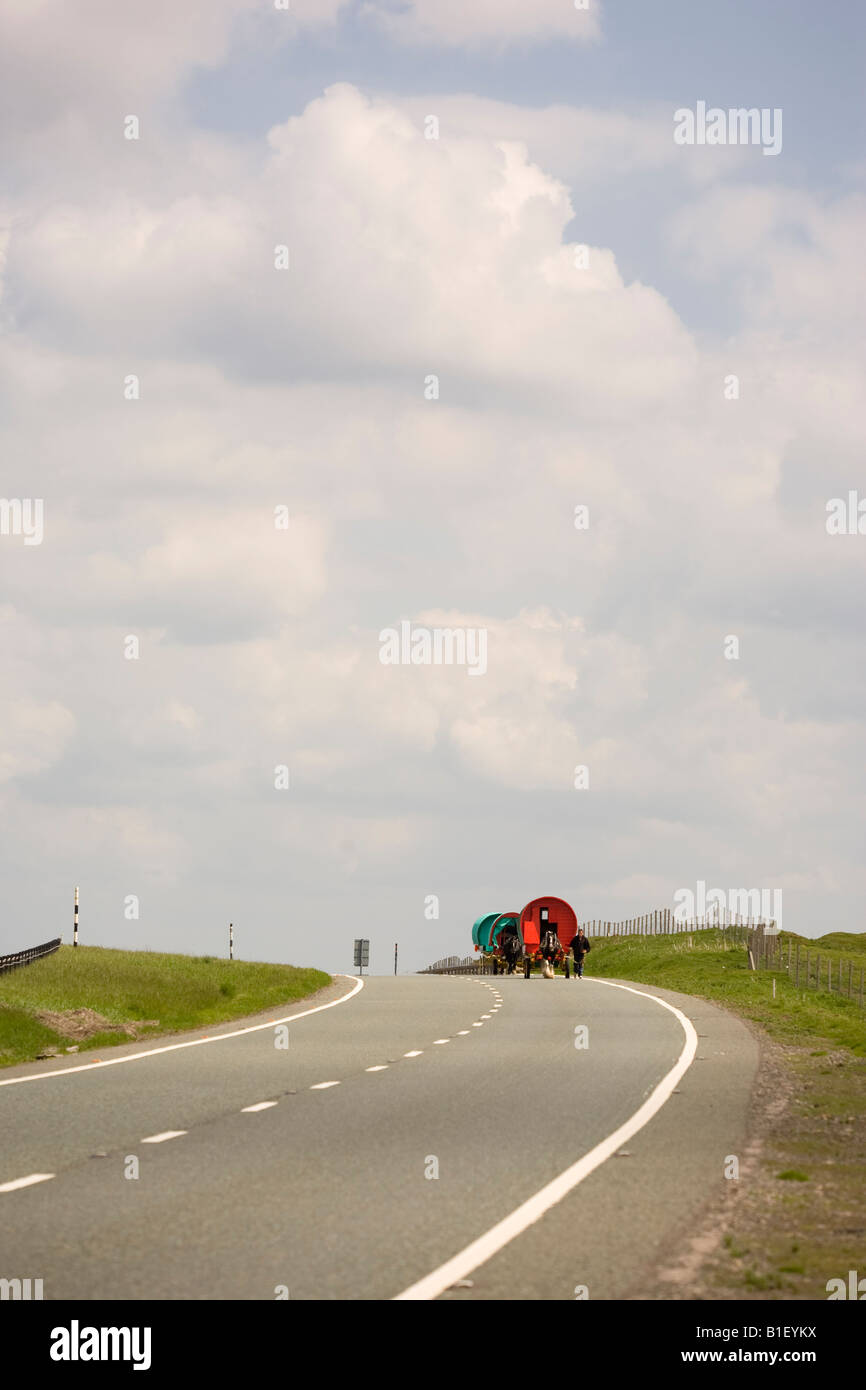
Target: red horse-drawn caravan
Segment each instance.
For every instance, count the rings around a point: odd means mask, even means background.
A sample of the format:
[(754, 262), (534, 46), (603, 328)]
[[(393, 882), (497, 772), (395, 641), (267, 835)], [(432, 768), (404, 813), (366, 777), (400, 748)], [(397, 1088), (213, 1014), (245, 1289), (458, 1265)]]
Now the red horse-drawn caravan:
[(513, 973), (522, 960), (524, 976), (529, 979), (533, 965), (548, 966), (551, 970), (563, 964), (566, 977), (570, 976), (570, 965), (567, 954), (577, 930), (577, 919), (574, 910), (562, 899), (555, 897), (542, 897), (533, 900), (519, 913), (487, 914), (477, 920), (473, 928), (474, 947), (492, 960), (494, 973)]
[(562, 899), (555, 897), (542, 897), (531, 901), (522, 911), (519, 926), (519, 934), (523, 948), (524, 974), (528, 979), (533, 964), (542, 965), (546, 960), (552, 968), (564, 963), (566, 979), (570, 974), (568, 952), (577, 930), (577, 919), (574, 910)]

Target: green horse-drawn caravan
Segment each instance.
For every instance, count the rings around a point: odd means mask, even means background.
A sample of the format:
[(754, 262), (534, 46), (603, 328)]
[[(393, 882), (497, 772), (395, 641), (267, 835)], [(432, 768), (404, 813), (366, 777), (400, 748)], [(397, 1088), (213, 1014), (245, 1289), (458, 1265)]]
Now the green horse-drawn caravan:
[(475, 950), (481, 952), (492, 962), (494, 974), (501, 973), (512, 973), (522, 954), (522, 946), (519, 933), (520, 912), (507, 912), (505, 913), (488, 913), (477, 919), (472, 929), (472, 939)]

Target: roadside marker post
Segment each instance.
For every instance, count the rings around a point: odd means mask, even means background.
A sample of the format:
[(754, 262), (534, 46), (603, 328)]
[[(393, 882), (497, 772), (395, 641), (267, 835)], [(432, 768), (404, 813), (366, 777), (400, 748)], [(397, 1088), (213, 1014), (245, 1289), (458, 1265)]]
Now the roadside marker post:
[(76, 886), (74, 892), (74, 913), (73, 936), (73, 946), (77, 947), (79, 943), (78, 939), (79, 917), (79, 887)]

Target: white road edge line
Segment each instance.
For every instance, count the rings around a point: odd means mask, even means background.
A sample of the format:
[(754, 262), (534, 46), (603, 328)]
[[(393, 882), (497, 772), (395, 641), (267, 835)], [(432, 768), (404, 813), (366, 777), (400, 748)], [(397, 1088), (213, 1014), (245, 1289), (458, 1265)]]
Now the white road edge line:
[(7, 1192), (27, 1187), (54, 1178), (55, 1174), (44, 1174), (36, 1173), (25, 1177), (9, 1181), (0, 1185), (0, 1192)]
[(164, 1142), (171, 1139), (185, 1135), (188, 1131), (166, 1131), (141, 1139), (140, 1143), (150, 1143), (155, 1144)]
[(417, 1301), (434, 1299), (460, 1279), (465, 1278), (538, 1220), (647, 1124), (663, 1106), (694, 1059), (697, 1049), (698, 1036), (691, 1020), (673, 1005), (645, 991), (595, 978), (590, 982), (624, 990), (652, 1000), (675, 1015), (683, 1028), (685, 1040), (680, 1057), (634, 1114), (610, 1135), (498, 1223), (441, 1266), (396, 1296), (393, 1301)]
[(91, 1073), (101, 1068), (132, 1062), (143, 1058), (186, 1048), (206, 1045), (273, 1027), (279, 1024), (290, 1024), (300, 1019), (346, 1002), (363, 988), (364, 979), (360, 977), (337, 977), (355, 979), (355, 987), (337, 1000), (291, 1015), (270, 1020), (266, 1023), (247, 1027), (213, 1037), (201, 1038), (150, 1049), (122, 1057), (111, 1058), (82, 1065), (42, 1072), (37, 1074), (0, 1080), (0, 1087), (35, 1081), (52, 1077), (84, 1072)]

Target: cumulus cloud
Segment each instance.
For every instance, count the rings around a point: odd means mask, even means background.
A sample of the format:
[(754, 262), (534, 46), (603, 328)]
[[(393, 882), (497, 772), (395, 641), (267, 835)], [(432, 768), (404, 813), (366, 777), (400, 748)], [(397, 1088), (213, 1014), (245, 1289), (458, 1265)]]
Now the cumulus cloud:
[[(395, 107), (341, 83), (269, 135), (271, 157), (258, 179), (236, 193), (211, 198), (192, 194), (158, 207), (109, 194), (95, 206), (52, 208), (21, 225), (8, 251), (7, 309), (19, 326), (54, 342), (102, 352), (121, 340), (132, 354), (172, 351), (180, 358), (207, 356), (248, 375), (369, 376), (400, 370), (441, 375), (443, 397), (490, 383), (581, 398), (591, 412), (614, 391), (646, 399), (676, 387), (691, 369), (691, 339), (662, 297), (649, 286), (624, 283), (608, 248), (589, 248), (588, 265), (576, 266), (574, 249), (561, 240), (573, 211), (567, 189), (532, 163), (522, 143), (471, 138), (436, 144)], [(274, 270), (275, 246), (287, 245), (291, 269)]]
[[(0, 343), (7, 495), (46, 497), (46, 533), (39, 548), (3, 536), (8, 734), (3, 755), (7, 816), (22, 849), (47, 829), (67, 837), (66, 877), (76, 855), (104, 887), (106, 940), (122, 895), (150, 882), (162, 932), (198, 944), (229, 894), (243, 894), (260, 925), (260, 953), (293, 955), (310, 937), (288, 917), (358, 908), (358, 884), (399, 921), (431, 891), (477, 897), (489, 879), (514, 900), (550, 883), (594, 916), (618, 894), (638, 912), (660, 904), (643, 898), (723, 870), (744, 885), (772, 872), (805, 900), (817, 891), (816, 846), (834, 883), (857, 858), (846, 837), (861, 798), (851, 774), (862, 746), (852, 587), (863, 580), (861, 554), (826, 536), (821, 488), (844, 483), (863, 418), (850, 351), (833, 327), (857, 268), (858, 204), (829, 209), (807, 195), (708, 187), (671, 217), (677, 252), (695, 282), (735, 285), (741, 324), (724, 343), (696, 331), (657, 288), (623, 274), (616, 246), (590, 245), (587, 264), (575, 262), (574, 215), (609, 168), (669, 168), (673, 149), (629, 118), (577, 112), (581, 159), (570, 181), (537, 153), (558, 121), (455, 98), (438, 142), (424, 139), (422, 107), (338, 83), (247, 151), (213, 136), (210, 159), (196, 168), (194, 135), (145, 169), (89, 166), (86, 197), (69, 181), (51, 206), (26, 191), (10, 201)], [(488, 673), (475, 679), (458, 667), (384, 667), (377, 633), (401, 621), (488, 631)], [(415, 23), (440, 24), (443, 38), (493, 15), (415, 7)], [(449, 941), (416, 941), (419, 965), (465, 939), (456, 908)], [(207, 56), (218, 62), (230, 31), (227, 5)], [(184, 17), (177, 35), (178, 71), (193, 48)], [(741, 635), (741, 661), (724, 661), (727, 633)], [(590, 766), (590, 791), (573, 788), (575, 765)], [(518, 7), (539, 29), (554, 9)], [(127, 633), (142, 637), (139, 660), (124, 658)], [(128, 373), (140, 376), (140, 400), (123, 398)], [(724, 399), (724, 378), (739, 375), (740, 399)], [(275, 270), (274, 246), (285, 243), (291, 268)], [(289, 530), (273, 527), (276, 505), (289, 507)], [(279, 765), (291, 769), (289, 792), (274, 786)], [(575, 528), (575, 506), (588, 507), (589, 529)]]

